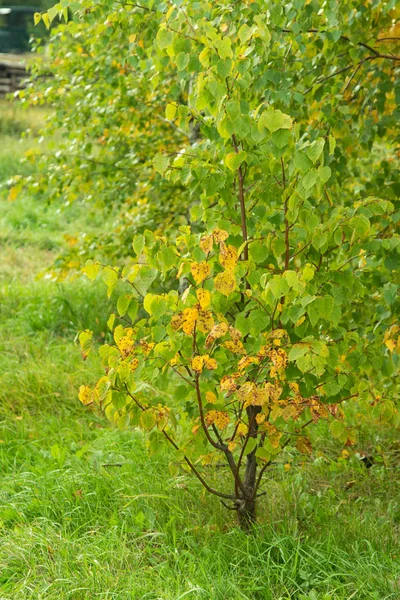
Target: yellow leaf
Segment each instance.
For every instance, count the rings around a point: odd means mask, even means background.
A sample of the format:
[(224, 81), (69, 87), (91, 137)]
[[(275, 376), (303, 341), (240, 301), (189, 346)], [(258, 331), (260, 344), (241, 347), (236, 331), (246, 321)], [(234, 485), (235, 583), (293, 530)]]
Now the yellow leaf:
[(232, 326), (229, 326), (229, 333), (233, 341), (239, 341), (242, 337), (242, 335), (240, 331)]
[(134, 342), (129, 335), (125, 335), (120, 338), (117, 342), (117, 346), (123, 358), (126, 358), (133, 351), (134, 347)]
[(300, 327), (303, 322), (304, 322), (306, 318), (303, 314), (303, 316), (299, 318), (295, 324), (295, 327)]
[(241, 437), (246, 437), (248, 432), (248, 426), (244, 423), (243, 422), (239, 424), (236, 431), (236, 435), (240, 436)]
[(8, 196), (8, 200), (12, 202), (13, 201), (15, 201), (18, 195), (18, 188), (15, 186), (13, 186), (10, 190)]
[(234, 377), (227, 375), (222, 378), (220, 384), (221, 391), (225, 391), (229, 393), (227, 394), (229, 395), (236, 391), (237, 385)]
[(203, 369), (204, 363), (204, 358), (201, 356), (195, 356), (192, 360), (192, 364), (191, 362), (192, 368), (193, 370), (199, 373), (201, 373)]
[(207, 403), (215, 404), (217, 402), (217, 398), (216, 396), (213, 392), (209, 391), (207, 391), (206, 394), (206, 399)]
[(213, 245), (213, 236), (211, 235), (206, 235), (201, 238), (200, 243), (200, 248), (206, 253), (204, 254), (208, 254), (212, 251)]
[(214, 424), (221, 430), (225, 428), (229, 424), (230, 420), (228, 413), (221, 411), (217, 411), (213, 410), (206, 413), (206, 422), (208, 426)]
[(199, 310), (198, 312), (197, 327), (198, 330), (203, 333), (208, 333), (214, 326), (214, 320), (211, 312), (209, 311), (203, 310)]
[(206, 339), (205, 346), (208, 348), (213, 344), (215, 340), (221, 337), (226, 334), (228, 330), (228, 326), (225, 322), (221, 322), (213, 327), (210, 332)]
[(385, 342), (386, 347), (391, 351), (389, 352), (393, 352), (396, 347), (396, 342), (392, 339), (390, 339)]
[(210, 293), (209, 291), (202, 288), (201, 288), (196, 291), (196, 295), (200, 305), (202, 309), (206, 309), (210, 305), (211, 297)]
[(238, 260), (238, 256), (236, 248), (232, 245), (226, 246), (224, 242), (221, 242), (220, 247), (219, 261), (224, 268), (228, 270), (233, 270), (236, 265)]
[(191, 264), (191, 272), (196, 283), (199, 284), (207, 278), (210, 273), (211, 270), (209, 265), (204, 261), (199, 263), (195, 263), (195, 262)]
[(93, 396), (93, 392), (89, 386), (82, 385), (81, 387), (80, 385), (78, 397), (82, 404), (87, 405), (92, 404), (94, 399)]
[(205, 367), (210, 370), (214, 370), (217, 369), (218, 366), (216, 361), (214, 358), (210, 358), (209, 355), (204, 355), (203, 358)]
[(240, 341), (227, 341), (222, 345), (225, 347), (233, 353), (236, 354), (244, 354), (246, 353), (242, 342)]
[(188, 335), (192, 334), (199, 315), (197, 308), (188, 308), (183, 311), (184, 322), (182, 328), (184, 332)]
[(241, 371), (245, 369), (247, 367), (252, 364), (259, 364), (259, 359), (255, 357), (249, 357), (245, 356), (239, 361), (238, 365), (238, 369)]
[(216, 243), (224, 242), (229, 236), (228, 232), (227, 232), (224, 230), (219, 229), (215, 229), (212, 234)]
[(182, 314), (184, 313), (174, 314), (171, 320), (171, 325), (172, 329), (176, 331), (180, 329), (184, 323), (185, 321), (185, 316)]
[(215, 289), (224, 295), (228, 296), (235, 290), (236, 286), (236, 279), (231, 271), (225, 271), (219, 274), (218, 274), (214, 281)]
[(139, 364), (139, 360), (137, 358), (133, 358), (129, 365), (131, 370), (132, 371), (134, 372), (137, 368)]

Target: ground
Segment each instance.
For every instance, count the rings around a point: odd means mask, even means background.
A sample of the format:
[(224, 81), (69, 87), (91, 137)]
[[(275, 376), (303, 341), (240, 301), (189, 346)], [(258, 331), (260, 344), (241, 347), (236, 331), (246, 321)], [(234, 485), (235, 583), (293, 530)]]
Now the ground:
[[(361, 436), (360, 447), (347, 452), (333, 442), (327, 447), (320, 440), (311, 462), (304, 463), (299, 457), (286, 457), (291, 466), (275, 465), (265, 485), (266, 494), (259, 502), (260, 523), (252, 536), (238, 531), (233, 516), (214, 499), (204, 495), (197, 482), (183, 473), (178, 477), (168, 475), (169, 455), (149, 459), (143, 437), (136, 431), (119, 431), (93, 410), (81, 406), (77, 399), (78, 385), (94, 381), (100, 369), (94, 356), (83, 362), (74, 338), (79, 330), (87, 327), (104, 328), (109, 310), (103, 288), (82, 278), (56, 283), (38, 276), (51, 264), (63, 243), (66, 232), (72, 234), (88, 225), (84, 210), (77, 205), (68, 211), (22, 195), (9, 202), (7, 180), (15, 173), (25, 174), (28, 167), (18, 163), (23, 153), (33, 142), (29, 137), (20, 143), (18, 134), (24, 119), (37, 119), (38, 115), (23, 116), (1, 104), (0, 109), (0, 410), (0, 600), (112, 600), (181, 600), (384, 600), (400, 598), (400, 578), (398, 433), (373, 428)], [(367, 469), (356, 450), (366, 449), (374, 458), (374, 465)]]

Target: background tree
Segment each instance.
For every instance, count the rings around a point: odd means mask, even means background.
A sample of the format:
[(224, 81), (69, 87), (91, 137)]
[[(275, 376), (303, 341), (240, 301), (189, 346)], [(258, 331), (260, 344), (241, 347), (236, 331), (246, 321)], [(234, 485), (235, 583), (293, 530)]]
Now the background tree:
[[(398, 423), (395, 370), (398, 365), (398, 213), (398, 161), (395, 153), (399, 62), (395, 8), (391, 3), (321, 2), (314, 0), (309, 3), (234, 3), (182, 2), (158, 5), (151, 1), (133, 5), (82, 3), (73, 23), (63, 27), (51, 50), (72, 42), (74, 51), (51, 66), (57, 80), (50, 90), (30, 93), (31, 102), (53, 102), (67, 135), (69, 152), (54, 162), (45, 159), (48, 180), (61, 196), (84, 194), (89, 206), (98, 194), (137, 216), (143, 185), (152, 201), (146, 219), (162, 204), (173, 217), (163, 235), (152, 227), (134, 237), (132, 248), (113, 230), (113, 264), (89, 260), (84, 270), (92, 280), (101, 272), (110, 296), (120, 280), (126, 286), (109, 321), (114, 341), (99, 349), (107, 373), (94, 388), (82, 386), (79, 399), (84, 403), (98, 402), (119, 426), (138, 425), (149, 432), (150, 449), (157, 452), (164, 442), (173, 445), (184, 467), (192, 470), (205, 487), (235, 509), (244, 528), (253, 522), (263, 474), (288, 445), (307, 455), (312, 449), (307, 429), (322, 418), (330, 421), (330, 433), (344, 443), (353, 444), (357, 431), (345, 421), (355, 402), (363, 413), (387, 423)], [(208, 482), (200, 465), (218, 463), (224, 456), (234, 489), (219, 489), (220, 476)], [(79, 336), (85, 356), (93, 340), (89, 331)], [(184, 277), (188, 284), (183, 294), (178, 282)]]

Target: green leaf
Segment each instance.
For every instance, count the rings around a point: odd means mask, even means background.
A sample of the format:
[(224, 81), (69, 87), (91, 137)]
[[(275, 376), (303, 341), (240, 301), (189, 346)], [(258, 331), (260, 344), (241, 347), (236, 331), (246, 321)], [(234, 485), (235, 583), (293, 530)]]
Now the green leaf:
[(301, 181), (303, 185), (306, 190), (311, 189), (316, 183), (318, 179), (318, 171), (315, 169), (311, 169), (313, 170), (308, 171), (302, 179)]
[(338, 420), (335, 420), (331, 422), (329, 427), (333, 437), (337, 439), (341, 439), (343, 441), (348, 438), (347, 437), (346, 427), (345, 425), (342, 421)]
[(186, 53), (182, 52), (177, 55), (176, 60), (177, 67), (179, 71), (183, 71), (187, 66), (188, 64), (190, 59), (190, 55)]
[(276, 274), (267, 284), (267, 289), (270, 289), (272, 293), (277, 300), (286, 295), (289, 291), (289, 286), (285, 278)]
[(83, 273), (85, 273), (91, 281), (94, 281), (96, 278), (101, 269), (101, 265), (99, 263), (95, 263), (92, 259), (88, 259), (85, 264), (85, 265), (82, 269)]
[(153, 411), (149, 410), (146, 410), (141, 413), (140, 418), (140, 422), (142, 427), (147, 431), (149, 431), (153, 429), (156, 423), (156, 417)]
[(124, 294), (120, 296), (119, 297), (117, 303), (117, 310), (120, 316), (124, 316), (128, 310), (129, 306), (132, 296), (128, 294)]
[(112, 332), (112, 330), (114, 325), (115, 319), (116, 318), (115, 314), (111, 314), (108, 320), (107, 321), (107, 325)]
[(293, 159), (294, 163), (297, 169), (299, 169), (301, 173), (306, 173), (312, 166), (312, 162), (303, 151), (298, 151), (294, 153)]
[(143, 234), (137, 234), (133, 239), (132, 245), (133, 249), (138, 257), (141, 255), (145, 246), (145, 239)]
[(331, 175), (331, 169), (327, 166), (320, 166), (318, 169), (318, 176), (322, 183), (325, 183), (330, 179)]
[(289, 361), (294, 361), (303, 356), (309, 352), (310, 352), (310, 347), (307, 345), (300, 344), (296, 344), (290, 349), (288, 357)]
[(167, 169), (169, 165), (169, 159), (168, 157), (160, 153), (155, 156), (153, 160), (153, 164), (156, 170), (159, 174), (163, 175)]
[(262, 132), (268, 129), (272, 133), (280, 129), (292, 129), (292, 120), (290, 116), (283, 113), (279, 110), (272, 110), (270, 111), (263, 112), (259, 119), (258, 126), (259, 131)]
[(86, 331), (82, 331), (79, 335), (79, 341), (83, 357), (86, 358), (91, 350), (93, 337), (93, 333), (89, 331), (85, 330)]
[(177, 255), (174, 251), (172, 246), (163, 245), (157, 254), (157, 258), (162, 268), (162, 271), (165, 272), (176, 266), (178, 259)]
[(175, 104), (169, 103), (168, 103), (166, 107), (165, 115), (167, 120), (172, 120), (175, 118), (177, 110), (177, 106)]
[(217, 46), (217, 50), (219, 55), (221, 59), (232, 58), (233, 55), (232, 50), (232, 46), (231, 41), (229, 37), (225, 36), (219, 42)]
[(246, 151), (241, 151), (237, 153), (235, 152), (229, 153), (229, 154), (225, 156), (225, 163), (232, 172), (235, 172), (246, 159), (247, 155)]
[(246, 445), (245, 452), (246, 455), (250, 454), (257, 446), (258, 442), (258, 439), (256, 438), (250, 438), (247, 443)]
[(321, 138), (319, 138), (319, 139), (313, 142), (307, 149), (307, 155), (314, 164), (320, 157), (324, 148), (325, 141)]
[(115, 269), (112, 268), (108, 266), (107, 266), (103, 269), (102, 274), (102, 278), (107, 287), (107, 293), (108, 297), (110, 297), (117, 283), (119, 278), (118, 274)]

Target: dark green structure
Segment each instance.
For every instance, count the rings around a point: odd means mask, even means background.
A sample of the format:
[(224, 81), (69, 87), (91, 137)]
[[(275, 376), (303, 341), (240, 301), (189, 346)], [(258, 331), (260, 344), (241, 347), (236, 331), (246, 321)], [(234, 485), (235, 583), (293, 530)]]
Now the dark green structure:
[(40, 8), (28, 6), (19, 6), (5, 7), (0, 6), (0, 53), (23, 53), (30, 50), (29, 41), (30, 37), (33, 33), (36, 37), (45, 35), (44, 27), (42, 23), (35, 27), (33, 17), (35, 12), (40, 12)]

